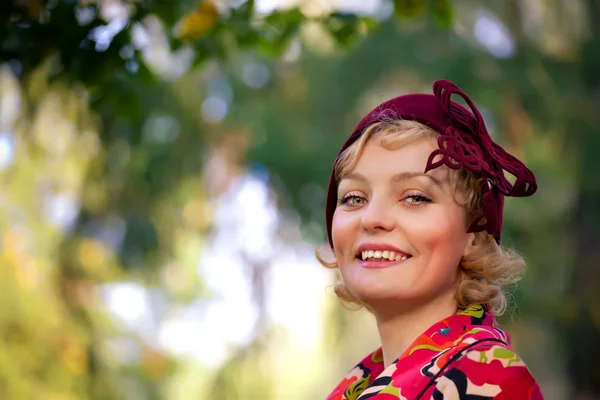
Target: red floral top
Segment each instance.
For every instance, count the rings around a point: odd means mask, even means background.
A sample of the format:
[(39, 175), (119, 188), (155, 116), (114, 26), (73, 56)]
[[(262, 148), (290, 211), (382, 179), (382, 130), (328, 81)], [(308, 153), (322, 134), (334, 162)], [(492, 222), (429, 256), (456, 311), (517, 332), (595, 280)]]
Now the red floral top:
[(510, 347), (510, 340), (507, 334), (498, 327), (493, 315), (481, 306), (472, 306), (466, 310), (436, 323), (414, 341), (412, 345), (391, 365), (384, 369), (382, 349), (380, 348), (366, 357), (348, 373), (326, 400), (426, 400), (486, 400), (490, 399), (505, 400), (543, 400), (542, 394), (535, 380), (521, 359)]

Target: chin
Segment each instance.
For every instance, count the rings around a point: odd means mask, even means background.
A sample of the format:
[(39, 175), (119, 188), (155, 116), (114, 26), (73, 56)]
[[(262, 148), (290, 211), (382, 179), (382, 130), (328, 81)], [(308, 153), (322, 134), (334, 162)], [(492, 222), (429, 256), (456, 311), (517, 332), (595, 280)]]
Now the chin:
[(444, 299), (453, 299), (456, 291), (452, 288), (438, 288), (438, 290), (428, 290), (415, 284), (394, 285), (388, 281), (384, 284), (365, 286), (365, 285), (350, 287), (352, 295), (366, 305), (373, 311), (381, 310), (402, 309), (407, 306), (413, 307), (435, 304)]
[(351, 290), (351, 294), (362, 302), (368, 305), (381, 303), (383, 301), (390, 304), (395, 303), (399, 304), (407, 302), (412, 302), (421, 297), (423, 297), (411, 290), (404, 290), (393, 285), (383, 284), (379, 285), (366, 287), (356, 287)]

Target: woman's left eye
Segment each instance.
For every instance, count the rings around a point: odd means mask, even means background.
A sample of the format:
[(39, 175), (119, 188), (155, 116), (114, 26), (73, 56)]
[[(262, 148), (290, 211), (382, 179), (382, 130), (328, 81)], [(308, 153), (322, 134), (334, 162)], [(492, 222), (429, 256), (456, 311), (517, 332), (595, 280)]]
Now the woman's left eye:
[(355, 206), (361, 205), (363, 204), (365, 200), (363, 197), (357, 195), (351, 194), (349, 194), (345, 196), (339, 201), (340, 205)]
[(404, 198), (404, 200), (408, 202), (411, 205), (419, 205), (425, 203), (430, 203), (431, 199), (423, 195), (409, 195)]

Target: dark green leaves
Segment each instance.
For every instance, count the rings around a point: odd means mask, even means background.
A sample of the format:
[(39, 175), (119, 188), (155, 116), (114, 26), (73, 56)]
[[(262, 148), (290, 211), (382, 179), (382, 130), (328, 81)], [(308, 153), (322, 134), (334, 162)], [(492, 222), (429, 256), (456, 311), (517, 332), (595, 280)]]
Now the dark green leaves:
[(430, 11), (434, 23), (438, 26), (447, 29), (451, 27), (454, 17), (454, 6), (452, 0), (394, 0), (394, 13), (397, 18), (401, 20), (417, 20), (425, 18)]
[(439, 26), (443, 28), (449, 29), (452, 25), (454, 20), (454, 6), (451, 0), (433, 0), (432, 10), (433, 18), (434, 22)]
[(423, 18), (427, 12), (429, 0), (394, 0), (394, 13), (397, 18), (411, 20)]

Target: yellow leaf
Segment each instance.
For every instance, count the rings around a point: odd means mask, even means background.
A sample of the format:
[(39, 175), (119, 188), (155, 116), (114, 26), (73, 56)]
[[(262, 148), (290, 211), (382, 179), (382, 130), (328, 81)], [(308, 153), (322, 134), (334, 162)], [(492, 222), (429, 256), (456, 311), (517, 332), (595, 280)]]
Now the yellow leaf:
[(210, 224), (210, 220), (211, 216), (210, 209), (207, 203), (207, 200), (199, 196), (194, 198), (187, 203), (183, 209), (183, 217), (184, 221), (196, 229), (206, 229)]
[(168, 376), (171, 372), (171, 362), (169, 358), (163, 354), (159, 352), (148, 349), (145, 349), (142, 355), (141, 363), (143, 369), (150, 378), (154, 380), (159, 380), (164, 378)]
[(182, 39), (189, 40), (199, 39), (205, 36), (216, 23), (219, 19), (219, 13), (214, 3), (210, 1), (204, 1), (192, 12), (184, 16), (175, 29), (176, 35)]
[(27, 257), (23, 257), (19, 264), (15, 266), (16, 268), (16, 279), (21, 289), (30, 290), (34, 289), (38, 286), (40, 278), (39, 269), (37, 264), (33, 258)]
[(86, 351), (82, 344), (77, 341), (75, 337), (69, 337), (59, 350), (61, 359), (70, 371), (78, 375), (83, 375), (87, 371), (88, 359)]
[(104, 267), (109, 259), (108, 250), (102, 242), (92, 239), (86, 239), (81, 242), (78, 251), (78, 257), (81, 264), (87, 271), (97, 271)]

